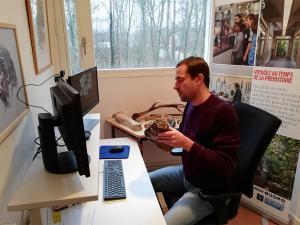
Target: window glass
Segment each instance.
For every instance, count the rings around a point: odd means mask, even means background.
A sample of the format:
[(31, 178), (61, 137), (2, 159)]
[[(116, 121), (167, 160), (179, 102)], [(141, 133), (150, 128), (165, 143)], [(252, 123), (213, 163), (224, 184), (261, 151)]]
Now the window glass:
[(77, 18), (76, 11), (76, 0), (64, 0), (65, 15), (68, 44), (70, 64), (71, 65), (72, 73), (73, 74), (80, 72), (80, 62), (79, 53), (78, 34), (78, 30), (77, 21), (76, 16)]
[(91, 8), (96, 65), (101, 69), (136, 68), (159, 67), (173, 67), (179, 60), (191, 55), (204, 55), (205, 43), (206, 8), (207, 0), (91, 0)]

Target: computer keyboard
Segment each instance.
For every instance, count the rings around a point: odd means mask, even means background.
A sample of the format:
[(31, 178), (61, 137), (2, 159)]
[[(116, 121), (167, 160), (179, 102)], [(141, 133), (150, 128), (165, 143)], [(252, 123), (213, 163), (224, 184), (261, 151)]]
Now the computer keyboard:
[(98, 119), (92, 119), (84, 118), (83, 121), (84, 126), (84, 130), (91, 131), (96, 125), (99, 121)]
[(103, 191), (103, 196), (104, 200), (122, 199), (126, 198), (126, 192), (124, 178), (123, 169), (121, 160), (104, 160)]

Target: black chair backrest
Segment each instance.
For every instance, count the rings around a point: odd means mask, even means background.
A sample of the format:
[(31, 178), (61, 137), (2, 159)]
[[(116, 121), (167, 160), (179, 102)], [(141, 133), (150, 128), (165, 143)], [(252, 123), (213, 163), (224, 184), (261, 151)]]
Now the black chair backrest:
[(276, 133), (282, 121), (275, 116), (269, 113), (251, 105), (240, 102), (236, 102), (234, 106), (238, 114), (240, 121), (240, 148), (238, 152), (238, 180), (240, 191), (248, 197), (252, 197), (253, 193), (253, 179), (259, 163), (272, 139)]

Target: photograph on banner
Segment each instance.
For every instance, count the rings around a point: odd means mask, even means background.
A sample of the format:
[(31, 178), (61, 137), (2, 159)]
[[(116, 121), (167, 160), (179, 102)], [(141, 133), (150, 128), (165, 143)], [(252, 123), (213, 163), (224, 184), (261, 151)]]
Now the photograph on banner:
[(260, 7), (260, 1), (254, 0), (256, 1), (251, 1), (239, 2), (218, 6), (215, 7), (215, 16), (214, 35), (213, 58), (214, 63), (234, 65), (247, 65), (254, 66), (254, 58), (256, 46), (256, 37), (258, 21), (258, 15)]
[(224, 100), (228, 102), (234, 103), (235, 102), (241, 101), (249, 104), (250, 100), (251, 84), (251, 78), (243, 76), (224, 75), (216, 74), (212, 74), (210, 80), (210, 91)]
[(300, 68), (300, 22), (299, 18), (300, 4), (300, 0), (289, 0), (281, 1), (283, 0), (268, 1), (262, 0), (261, 13), (259, 25), (259, 33), (257, 45), (256, 66), (289, 68)]
[(298, 157), (300, 149), (300, 140), (298, 140), (280, 135), (275, 135), (267, 149), (265, 154), (258, 167), (258, 169), (254, 179), (254, 184), (267, 190), (277, 195), (290, 200), (292, 195), (293, 185), (296, 170), (297, 166)]
[(246, 67), (254, 66), (256, 46), (257, 31), (260, 8), (260, 0), (245, 1), (241, 0), (227, 1), (223, 4), (224, 1), (219, 0), (215, 2), (214, 34), (213, 32), (214, 39), (213, 44), (213, 62), (216, 67), (226, 64), (227, 65), (232, 65), (231, 69), (251, 76), (251, 70)]
[(293, 189), (300, 147), (300, 141), (295, 139), (279, 135), (275, 135), (272, 141), (268, 147), (264, 156), (259, 165), (253, 182), (256, 187), (254, 189), (254, 197), (250, 200), (254, 204), (263, 205), (263, 208), (272, 208), (272, 212), (286, 221), (288, 219), (287, 215), (288, 215), (289, 206), (292, 196)]
[(250, 104), (269, 112), (273, 114), (282, 119), (282, 123), (277, 133), (284, 136), (300, 140), (300, 88), (299, 90), (300, 82), (300, 70), (298, 69), (281, 68), (261, 67), (255, 67), (253, 74), (251, 92), (250, 100)]

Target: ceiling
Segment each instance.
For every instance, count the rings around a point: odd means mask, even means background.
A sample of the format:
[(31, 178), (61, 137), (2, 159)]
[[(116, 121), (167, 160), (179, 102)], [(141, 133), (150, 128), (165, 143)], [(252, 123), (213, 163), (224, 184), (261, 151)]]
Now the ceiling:
[[(296, 32), (300, 31), (300, 0), (264, 0), (265, 4), (265, 8), (263, 10), (263, 16), (264, 20), (268, 23), (272, 23), (275, 25), (274, 30), (274, 35), (276, 36), (280, 36), (284, 35), (283, 31), (283, 27), (286, 26), (286, 35), (284, 36), (293, 36)], [(290, 9), (288, 6), (287, 15), (287, 21), (284, 22), (284, 15), (285, 1), (290, 2), (291, 5)]]

